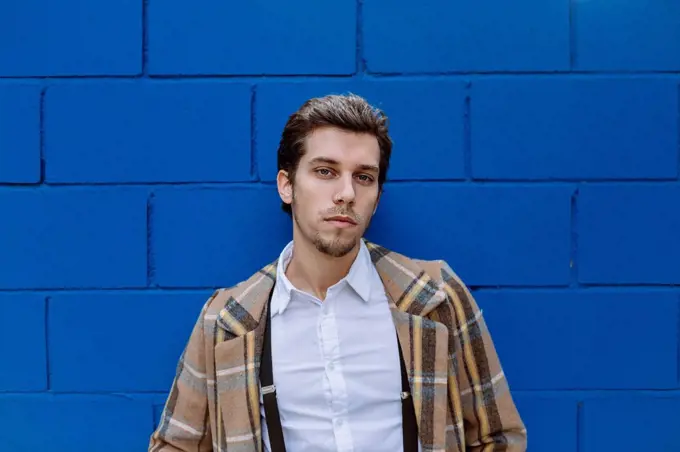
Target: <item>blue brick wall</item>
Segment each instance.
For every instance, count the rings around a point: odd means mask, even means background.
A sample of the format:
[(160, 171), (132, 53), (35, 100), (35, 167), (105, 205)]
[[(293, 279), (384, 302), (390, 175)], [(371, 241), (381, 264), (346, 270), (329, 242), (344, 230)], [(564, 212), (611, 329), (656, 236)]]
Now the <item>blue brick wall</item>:
[(680, 420), (680, 178), (680, 2), (632, 0), (621, 3), (556, 0), (408, 2), (404, 0), (204, 2), (109, 0), (100, 2), (11, 0), (0, 2), (0, 250), (0, 390), (0, 451), (143, 451), (160, 412), (180, 354), (202, 304), (214, 288), (238, 282), (274, 257), (289, 238), (291, 222), (280, 210), (274, 184), (276, 147), (285, 118), (308, 97), (334, 92), (356, 91), (387, 110), (393, 121), (394, 157), (383, 201), (368, 237), (413, 257), (446, 259), (472, 288), (486, 316), (529, 433), (530, 452), (680, 451), (676, 433)]

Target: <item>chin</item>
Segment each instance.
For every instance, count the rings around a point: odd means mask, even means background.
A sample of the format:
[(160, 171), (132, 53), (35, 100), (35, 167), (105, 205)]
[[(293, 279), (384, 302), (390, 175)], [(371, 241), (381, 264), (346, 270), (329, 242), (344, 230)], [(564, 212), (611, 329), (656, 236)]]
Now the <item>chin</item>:
[(324, 234), (317, 234), (313, 242), (318, 251), (333, 257), (343, 257), (355, 249), (359, 244), (360, 236), (353, 235), (352, 237), (339, 237), (336, 235), (329, 237)]

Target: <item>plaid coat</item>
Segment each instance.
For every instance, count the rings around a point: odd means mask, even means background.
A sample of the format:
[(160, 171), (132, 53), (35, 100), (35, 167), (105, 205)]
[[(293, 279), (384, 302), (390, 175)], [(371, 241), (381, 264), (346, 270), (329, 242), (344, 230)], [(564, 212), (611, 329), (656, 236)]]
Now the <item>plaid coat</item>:
[[(524, 452), (526, 448), (526, 431), (511, 396), (507, 382), (480, 310), (467, 289), (446, 262), (413, 260), (372, 243), (366, 242), (391, 304), (391, 311), (408, 372), (423, 452), (497, 451)], [(176, 375), (157, 429), (150, 438), (149, 451), (194, 451), (249, 452), (262, 451), (261, 426), (259, 404), (259, 367), (268, 295), (275, 282), (277, 265), (273, 262), (245, 281), (232, 288), (217, 290), (205, 304), (178, 364)]]

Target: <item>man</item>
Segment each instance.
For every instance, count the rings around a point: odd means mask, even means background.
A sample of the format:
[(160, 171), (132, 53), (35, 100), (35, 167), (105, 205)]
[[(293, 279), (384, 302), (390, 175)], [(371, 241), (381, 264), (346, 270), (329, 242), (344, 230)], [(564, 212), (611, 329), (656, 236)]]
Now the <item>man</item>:
[(277, 185), (283, 208), (293, 220), (293, 238), (276, 260), (236, 287), (217, 290), (205, 304), (180, 362), (161, 420), (150, 441), (149, 451), (369, 451), (526, 451), (526, 431), (515, 406), (484, 320), (469, 291), (445, 262), (410, 259), (362, 238), (378, 205), (387, 172), (392, 146), (385, 115), (357, 95), (332, 96), (308, 100), (286, 123), (279, 146)]

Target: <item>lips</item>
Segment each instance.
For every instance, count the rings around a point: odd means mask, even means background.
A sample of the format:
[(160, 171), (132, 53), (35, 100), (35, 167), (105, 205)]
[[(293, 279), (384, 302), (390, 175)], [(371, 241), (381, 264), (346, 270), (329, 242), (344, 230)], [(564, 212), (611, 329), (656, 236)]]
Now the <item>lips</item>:
[(349, 217), (345, 216), (334, 216), (329, 218), (325, 221), (338, 222), (347, 223), (352, 225), (356, 225), (357, 223), (356, 221)]

